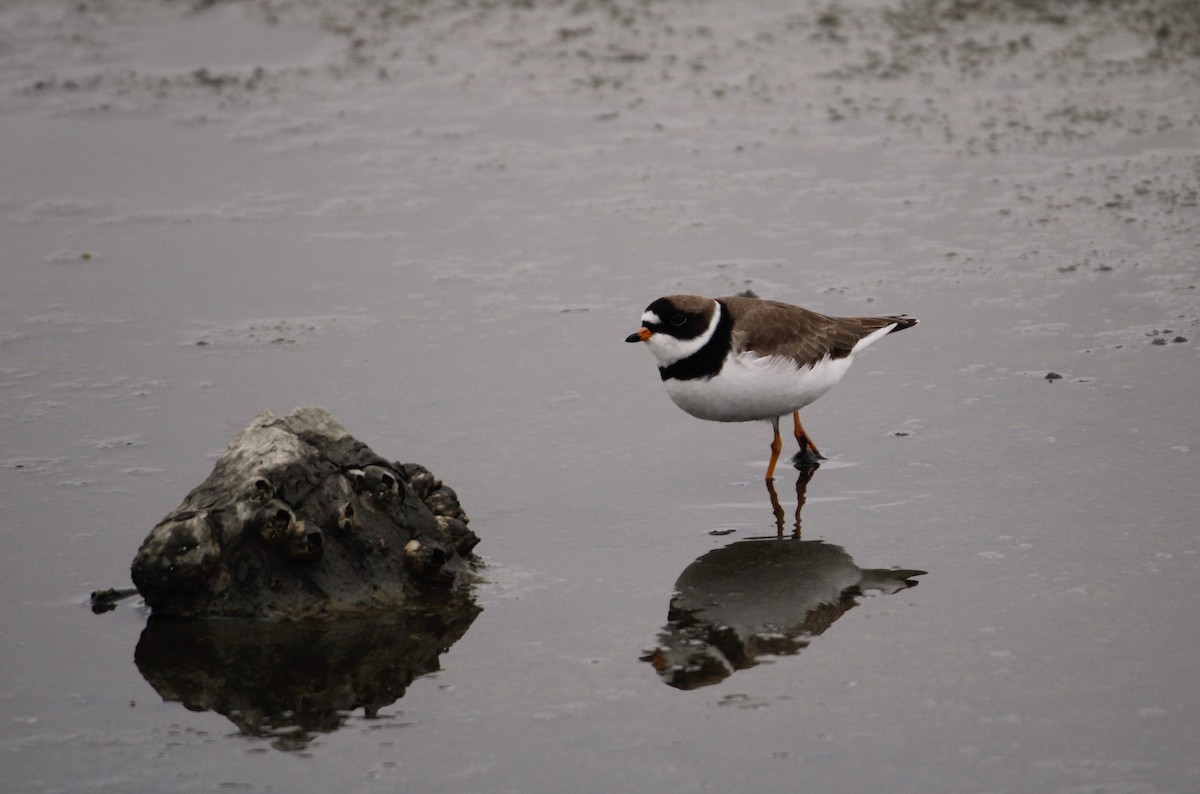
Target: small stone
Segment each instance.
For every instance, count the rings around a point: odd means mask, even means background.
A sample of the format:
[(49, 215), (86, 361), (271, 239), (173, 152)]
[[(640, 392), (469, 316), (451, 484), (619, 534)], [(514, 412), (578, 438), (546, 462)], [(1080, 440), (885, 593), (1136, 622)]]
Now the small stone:
[(1170, 340), (1174, 343), (1184, 343), (1188, 341), (1185, 337), (1181, 336), (1177, 336)]
[(1159, 346), (1167, 344), (1167, 340), (1161, 337), (1157, 337), (1150, 342), (1154, 345), (1159, 345)]
[(1061, 374), (1054, 372), (1049, 372), (1043, 377), (1048, 381), (1052, 382), (1064, 378)]

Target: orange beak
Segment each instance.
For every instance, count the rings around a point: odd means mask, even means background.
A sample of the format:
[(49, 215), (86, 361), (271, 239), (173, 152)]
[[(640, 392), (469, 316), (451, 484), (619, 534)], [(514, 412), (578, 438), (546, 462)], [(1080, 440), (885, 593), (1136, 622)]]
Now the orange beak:
[(625, 340), (628, 343), (645, 342), (651, 337), (652, 333), (648, 328), (642, 327), (639, 331), (627, 337)]

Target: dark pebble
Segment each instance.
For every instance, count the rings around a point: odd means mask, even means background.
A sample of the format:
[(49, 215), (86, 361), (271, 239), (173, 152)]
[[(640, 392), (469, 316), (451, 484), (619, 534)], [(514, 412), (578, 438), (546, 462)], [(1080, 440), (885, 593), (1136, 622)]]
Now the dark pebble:
[(1054, 381), (1062, 378), (1063, 376), (1061, 374), (1054, 372), (1049, 372), (1044, 376), (1047, 381)]

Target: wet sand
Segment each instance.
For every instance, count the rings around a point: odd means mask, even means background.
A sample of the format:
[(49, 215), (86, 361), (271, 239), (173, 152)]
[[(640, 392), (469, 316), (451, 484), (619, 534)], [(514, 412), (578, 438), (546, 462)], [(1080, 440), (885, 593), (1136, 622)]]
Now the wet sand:
[[(1200, 35), (1188, 2), (1102, 6), (843, 2), (834, 4), (395, 6), (371, 2), (179, 5), (151, 2), (15, 2), (0, 12), (0, 535), (6, 552), (0, 562), (0, 769), (14, 791), (354, 790), (477, 791), (794, 791), (799, 780), (811, 791), (1187, 791), (1200, 779), (1200, 697), (1193, 683), (1200, 546), (1196, 502), (1200, 375)], [(256, 720), (170, 691), (144, 659), (157, 638), (136, 600), (97, 616), (85, 606), (90, 590), (127, 585), (129, 560), (148, 530), (205, 476), (230, 439), (260, 410), (319, 404), (383, 456), (426, 463), (459, 492), (485, 561), (470, 622), (447, 631), (449, 649), (400, 678), (394, 698), (375, 709), (331, 707), (324, 722)], [(840, 386), (805, 411), (805, 423), (829, 459), (806, 487), (802, 538), (840, 547), (858, 568), (928, 570), (914, 589), (859, 597), (807, 642), (686, 692), (665, 684), (647, 658), (666, 631), (675, 582), (704, 555), (777, 532), (764, 483), (769, 427), (699, 423), (669, 403), (647, 352), (623, 343), (651, 299), (672, 291), (725, 294), (745, 289), (833, 314), (912, 313), (922, 324), (863, 353)], [(787, 468), (776, 483), (789, 531), (797, 495)], [(373, 625), (340, 648), (378, 645)]]

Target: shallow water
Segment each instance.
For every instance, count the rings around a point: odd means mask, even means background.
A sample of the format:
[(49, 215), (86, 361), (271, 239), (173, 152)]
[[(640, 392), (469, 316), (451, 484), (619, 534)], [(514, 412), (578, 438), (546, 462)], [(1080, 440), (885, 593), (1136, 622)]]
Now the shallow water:
[[(227, 4), (193, 10), (147, 3), (10, 3), (0, 10), (0, 535), (6, 552), (0, 560), (0, 769), (11, 791), (205, 790), (630, 791), (1190, 791), (1200, 779), (1200, 696), (1193, 685), (1200, 541), (1196, 510), (1200, 313), (1200, 59), (1186, 4), (1143, 3), (1143, 13), (981, 4), (966, 15), (911, 2), (889, 17), (869, 5), (635, 5), (390, 7), (382, 3)], [(383, 456), (423, 463), (459, 491), (486, 563), (472, 597), (479, 611), (443, 653), (388, 682), (330, 652), (284, 672), (280, 688), (303, 701), (277, 719), (236, 697), (257, 689), (213, 640), (212, 673), (148, 653), (175, 644), (133, 599), (100, 616), (86, 607), (90, 590), (127, 584), (129, 562), (147, 530), (204, 478), (227, 443), (259, 410), (319, 403)], [(842, 550), (856, 568), (927, 570), (915, 588), (850, 597), (846, 610), (717, 681), (686, 690), (667, 685), (647, 659), (664, 638), (676, 583), (697, 559), (776, 532), (776, 514), (763, 483), (769, 427), (699, 423), (670, 405), (646, 352), (623, 342), (652, 298), (671, 291), (724, 294), (743, 289), (835, 314), (910, 312), (922, 323), (865, 351), (838, 388), (805, 411), (805, 423), (829, 458), (803, 492), (802, 539)], [(395, 690), (348, 709), (328, 686), (357, 677)], [(771, 620), (796, 623), (796, 596), (754, 602)], [(787, 535), (798, 499), (790, 468), (776, 481)], [(380, 649), (375, 625), (332, 647)]]

